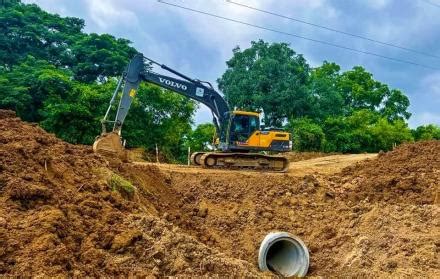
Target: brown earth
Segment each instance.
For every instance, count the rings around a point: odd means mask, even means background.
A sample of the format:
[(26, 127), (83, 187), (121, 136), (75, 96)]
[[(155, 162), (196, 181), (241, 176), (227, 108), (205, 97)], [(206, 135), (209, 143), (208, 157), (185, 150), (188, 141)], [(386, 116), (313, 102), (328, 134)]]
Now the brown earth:
[[(271, 275), (259, 273), (256, 262), (259, 243), (268, 232), (278, 230), (288, 231), (301, 237), (309, 248), (311, 257), (309, 275), (331, 277), (421, 277), (436, 278), (440, 271), (440, 211), (439, 207), (440, 169), (440, 142), (434, 141), (405, 145), (385, 154), (336, 155), (293, 163), (287, 174), (213, 170), (173, 165), (140, 163), (122, 163), (116, 168), (111, 168), (104, 159), (92, 153), (90, 147), (69, 145), (46, 133), (38, 127), (23, 123), (6, 112), (0, 110), (0, 276), (116, 276), (139, 275), (153, 276), (258, 277)], [(112, 177), (117, 174), (134, 184), (134, 192), (125, 192), (112, 187)]]
[[(109, 169), (105, 161), (93, 153), (89, 146), (74, 146), (63, 142), (48, 134), (38, 127), (23, 123), (8, 112), (0, 110), (0, 276), (82, 276), (102, 277), (115, 276), (179, 275), (194, 276), (205, 275), (209, 277), (226, 274), (242, 277), (258, 276), (258, 272), (251, 263), (228, 257), (217, 250), (208, 247), (165, 220), (158, 218), (147, 201), (152, 197), (146, 192), (141, 192), (128, 200), (120, 192), (111, 190), (109, 179), (113, 170)], [(144, 196), (145, 205), (139, 202), (138, 197)]]
[(325, 157), (333, 155), (338, 155), (338, 153), (331, 153), (313, 152), (287, 152), (282, 155), (288, 158), (290, 162), (295, 162), (307, 160), (316, 158)]

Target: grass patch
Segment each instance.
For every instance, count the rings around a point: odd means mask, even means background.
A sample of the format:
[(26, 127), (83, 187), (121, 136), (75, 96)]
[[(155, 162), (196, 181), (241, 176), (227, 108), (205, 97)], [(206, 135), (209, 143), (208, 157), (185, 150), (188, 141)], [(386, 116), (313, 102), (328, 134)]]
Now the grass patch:
[(136, 189), (131, 182), (118, 175), (114, 173), (112, 173), (109, 179), (109, 185), (112, 191), (117, 191), (122, 194), (121, 195), (125, 197), (132, 198), (134, 194)]

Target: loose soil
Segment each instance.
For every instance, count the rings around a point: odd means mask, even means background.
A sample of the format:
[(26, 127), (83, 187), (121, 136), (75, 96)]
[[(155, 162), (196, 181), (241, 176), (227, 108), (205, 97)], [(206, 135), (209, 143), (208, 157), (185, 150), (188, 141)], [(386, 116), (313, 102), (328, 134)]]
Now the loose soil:
[[(158, 277), (179, 275), (186, 277), (268, 277), (272, 274), (258, 272), (257, 255), (260, 242), (271, 231), (288, 231), (302, 238), (310, 250), (311, 262), (309, 275), (313, 277), (418, 277), (437, 278), (440, 271), (440, 141), (431, 141), (403, 145), (386, 154), (335, 155), (292, 163), (287, 174), (198, 169), (193, 167), (143, 163), (121, 163), (115, 167), (110, 166), (105, 159), (92, 153), (91, 147), (70, 145), (46, 133), (39, 127), (22, 122), (9, 112), (0, 111), (0, 276), (141, 276)], [(114, 175), (125, 179), (132, 188), (114, 188), (112, 182)]]
[(282, 155), (288, 158), (290, 162), (295, 162), (307, 160), (316, 158), (325, 157), (333, 155), (338, 155), (338, 153), (331, 153), (313, 152), (287, 152)]

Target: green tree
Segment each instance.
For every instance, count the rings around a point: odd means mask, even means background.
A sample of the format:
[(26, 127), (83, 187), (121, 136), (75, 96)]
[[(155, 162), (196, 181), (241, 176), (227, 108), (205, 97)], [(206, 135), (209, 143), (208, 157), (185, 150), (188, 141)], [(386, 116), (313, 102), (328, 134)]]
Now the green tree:
[(0, 9), (0, 40), (0, 65), (9, 68), (16, 64), (22, 59), (30, 55), (38, 59), (43, 59), (57, 66), (62, 66), (64, 61), (64, 57), (69, 54), (71, 45), (75, 42), (78, 36), (82, 36), (81, 30), (84, 26), (84, 21), (78, 18), (66, 17), (64, 18), (57, 15), (50, 14), (42, 10), (35, 4), (28, 5), (19, 3), (15, 5), (8, 5)]
[(8, 7), (16, 5), (20, 3), (22, 1), (18, 0), (0, 0), (0, 8)]
[(440, 127), (436, 125), (432, 124), (428, 124), (430, 125), (422, 125), (411, 131), (413, 136), (416, 141), (423, 140), (434, 140), (432, 139), (440, 140)]
[(410, 142), (414, 140), (411, 134), (411, 131), (403, 120), (399, 119), (392, 122), (388, 121), (386, 118), (382, 118), (371, 128), (371, 132), (374, 137), (374, 141), (375, 151), (383, 150), (386, 151), (392, 149), (393, 145), (397, 145), (406, 142)]
[(58, 69), (44, 60), (39, 60), (29, 55), (23, 62), (15, 66), (9, 71), (0, 71), (0, 108), (15, 109), (20, 117), (25, 120), (35, 122), (40, 121), (41, 117), (39, 111), (42, 107), (45, 100), (50, 96), (55, 95), (65, 97), (72, 88), (72, 82), (69, 71)]
[(27, 88), (23, 86), (18, 83), (16, 78), (4, 73), (0, 73), (0, 108), (13, 110), (17, 112), (17, 115), (25, 115), (28, 108), (32, 101), (31, 96), (27, 92)]
[(107, 108), (108, 102), (111, 97), (112, 90), (116, 85), (115, 81), (110, 81), (103, 84), (82, 84), (76, 81), (73, 85), (67, 96), (53, 95), (46, 99), (40, 113), (43, 119), (41, 122), (42, 127), (48, 131), (54, 133), (60, 138), (71, 143), (79, 144), (86, 144), (91, 145), (94, 141), (96, 137), (101, 131), (101, 127), (100, 122)]
[(8, 70), (30, 55), (39, 60), (44, 60), (60, 69), (70, 69), (77, 80), (88, 82), (94, 81), (98, 78), (102, 78), (120, 75), (131, 57), (137, 52), (130, 45), (130, 41), (123, 39), (117, 39), (107, 34), (98, 35), (82, 33), (85, 23), (82, 19), (71, 17), (63, 17), (43, 11), (37, 5), (19, 3), (15, 5), (8, 5), (0, 9), (0, 34), (0, 66)]
[(69, 62), (76, 79), (81, 81), (88, 82), (94, 81), (98, 78), (102, 78), (110, 76), (118, 76), (125, 68), (129, 60), (133, 57), (137, 50), (129, 46), (130, 41), (125, 39), (118, 39), (108, 34), (104, 34), (100, 35), (92, 33), (91, 35), (83, 36), (73, 44), (71, 49), (72, 53), (71, 61)]
[(373, 79), (373, 75), (369, 73), (362, 67), (356, 65), (352, 70), (342, 73), (339, 78), (338, 87), (345, 101), (344, 107), (345, 115), (350, 115), (354, 110), (366, 109), (373, 111), (379, 112), (382, 116), (386, 117), (391, 121), (399, 119), (407, 120), (411, 115), (407, 110), (410, 104), (408, 99), (400, 90), (390, 90), (387, 85)]
[(404, 121), (409, 119), (411, 115), (407, 110), (410, 104), (408, 97), (406, 96), (399, 90), (393, 89), (395, 90), (388, 91), (385, 99), (382, 103), (383, 107), (380, 110), (383, 116), (387, 118), (390, 121), (400, 120), (404, 120)]
[(288, 129), (292, 134), (293, 148), (298, 151), (321, 151), (325, 140), (325, 135), (321, 127), (310, 119), (306, 118), (300, 118), (298, 119), (291, 119), (288, 124)]
[(324, 147), (324, 151), (329, 152), (357, 153), (362, 152), (372, 152), (375, 150), (372, 146), (373, 139), (369, 129), (379, 118), (379, 114), (366, 109), (355, 111), (352, 115), (348, 116), (329, 117), (324, 121), (323, 128), (326, 135), (326, 139)]
[(333, 116), (342, 115), (344, 111), (344, 98), (338, 86), (340, 77), (340, 66), (334, 63), (330, 63), (325, 61), (322, 66), (312, 69), (311, 74), (309, 89), (313, 98), (313, 111), (309, 117), (322, 121), (329, 116)]
[(345, 72), (341, 75), (338, 86), (345, 100), (345, 103), (348, 109), (367, 109), (374, 111), (378, 108), (387, 94), (388, 89), (386, 85), (374, 80), (372, 74), (367, 72), (363, 67), (357, 66), (350, 70)]
[(392, 149), (393, 145), (412, 141), (413, 139), (411, 132), (407, 125), (403, 120), (399, 119), (390, 122), (386, 117), (382, 117), (379, 112), (373, 112), (367, 109), (354, 112), (351, 116), (328, 117), (324, 124), (324, 131), (326, 131), (326, 139), (324, 151), (331, 152), (357, 153), (362, 152), (377, 152), (381, 150), (386, 151)]
[(209, 123), (205, 123), (203, 124), (199, 124), (190, 134), (188, 138), (188, 144), (186, 145), (190, 146), (192, 151), (207, 151), (212, 149), (215, 132), (215, 127), (213, 124)]
[(299, 117), (309, 115), (311, 107), (311, 96), (307, 88), (307, 84), (309, 77), (310, 68), (303, 57), (297, 54), (285, 43), (275, 43), (271, 44), (261, 41), (251, 43), (251, 47), (243, 51), (238, 47), (233, 50), (233, 57), (227, 63), (227, 70), (218, 81), (219, 87), (224, 94), (230, 106), (253, 111), (264, 110), (265, 116), (265, 124), (271, 126), (280, 126), (288, 117)]

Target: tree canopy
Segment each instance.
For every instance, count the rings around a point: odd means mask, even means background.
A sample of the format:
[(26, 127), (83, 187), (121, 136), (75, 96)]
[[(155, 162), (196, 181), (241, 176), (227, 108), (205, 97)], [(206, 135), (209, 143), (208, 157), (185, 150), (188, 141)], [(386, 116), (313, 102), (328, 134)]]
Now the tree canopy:
[[(318, 67), (311, 67), (302, 55), (298, 54), (286, 43), (269, 43), (259, 40), (246, 49), (234, 48), (232, 58), (226, 62), (227, 70), (218, 80), (218, 84), (231, 108), (259, 111), (263, 111), (266, 126), (283, 127), (292, 132), (295, 149), (303, 151), (309, 150), (332, 152), (375, 152), (379, 150), (387, 150), (402, 142), (418, 140), (440, 139), (440, 127), (433, 125), (426, 125), (410, 131), (406, 122), (411, 115), (408, 111), (409, 99), (403, 92), (374, 79), (373, 75), (359, 65), (345, 72), (335, 63), (326, 61)], [(100, 132), (100, 121), (106, 110), (117, 80), (136, 51), (128, 40), (107, 34), (87, 34), (83, 30), (85, 24), (82, 19), (47, 13), (34, 4), (24, 4), (18, 0), (0, 1), (0, 104), (0, 108), (13, 109), (24, 120), (40, 123), (43, 128), (72, 143), (91, 144)], [(211, 149), (214, 130), (213, 124), (202, 124), (193, 128), (193, 116), (197, 107), (196, 103), (175, 93), (150, 84), (142, 84), (124, 125), (123, 136), (130, 147), (139, 146), (152, 150), (157, 143), (161, 151), (169, 160), (185, 160), (188, 147), (194, 151)]]
[(227, 63), (228, 68), (218, 81), (219, 86), (230, 106), (248, 110), (263, 110), (265, 114), (265, 119), (266, 125), (273, 126), (280, 126), (287, 118), (292, 116), (299, 117), (310, 114), (311, 95), (307, 88), (309, 76), (310, 68), (306, 61), (302, 56), (295, 53), (286, 43), (270, 44), (261, 40), (257, 42), (253, 42), (251, 47), (243, 51), (238, 47), (233, 50), (233, 57)]
[[(6, 36), (0, 36), (0, 108), (13, 109), (24, 120), (40, 123), (46, 130), (71, 143), (92, 144), (96, 136), (100, 134), (100, 121), (106, 110), (116, 84), (116, 77), (120, 76), (128, 62), (137, 51), (133, 48), (129, 40), (116, 38), (108, 34), (87, 34), (83, 32), (84, 20), (71, 17), (63, 17), (45, 12), (33, 4), (24, 4), (19, 1), (6, 2), (0, 8), (0, 32)], [(184, 140), (191, 133), (192, 118), (196, 109), (196, 104), (181, 96), (153, 85), (142, 84), (124, 125), (123, 134), (128, 146), (140, 146), (151, 150), (157, 142), (162, 152), (169, 160), (178, 159), (184, 145)]]
[[(251, 44), (250, 48), (243, 50), (237, 47), (233, 51), (233, 57), (226, 63), (227, 69), (218, 82), (230, 106), (244, 109), (264, 111), (266, 125), (283, 127), (292, 132), (294, 145), (297, 150), (318, 150), (332, 152), (372, 152), (391, 149), (394, 144), (425, 138), (435, 138), (436, 133), (432, 127), (424, 128), (411, 132), (406, 122), (411, 115), (408, 111), (410, 103), (408, 97), (399, 89), (390, 89), (388, 85), (374, 79), (373, 75), (360, 66), (356, 66), (349, 70), (342, 72), (340, 66), (335, 63), (325, 61), (322, 65), (312, 68), (302, 56), (297, 54), (287, 43), (268, 43), (261, 40)], [(424, 135), (423, 129), (430, 130)]]
[(69, 69), (77, 80), (88, 82), (92, 82), (99, 78), (110, 76), (116, 76), (121, 74), (129, 60), (137, 51), (130, 45), (130, 41), (123, 39), (118, 39), (108, 34), (87, 34), (83, 32), (84, 20), (72, 17), (62, 17), (58, 15), (47, 13), (34, 4), (23, 4), (18, 1), (13, 4), (6, 5), (0, 8), (0, 31), (3, 35), (0, 39), (0, 66), (7, 70), (18, 64), (29, 56), (45, 61), (58, 68)]

